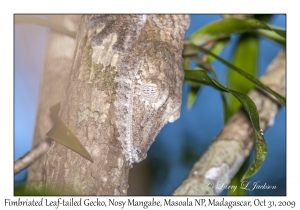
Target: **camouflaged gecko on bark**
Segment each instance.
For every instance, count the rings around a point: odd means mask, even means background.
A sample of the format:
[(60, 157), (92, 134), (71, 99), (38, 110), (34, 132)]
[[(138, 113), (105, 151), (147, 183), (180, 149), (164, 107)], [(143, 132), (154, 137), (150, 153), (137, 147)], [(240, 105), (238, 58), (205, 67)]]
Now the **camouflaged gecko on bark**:
[[(116, 91), (117, 99), (114, 103), (117, 116), (116, 124), (119, 135), (118, 140), (122, 141), (123, 153), (130, 164), (139, 162), (146, 158), (148, 149), (163, 126), (168, 122), (174, 122), (180, 115), (181, 97), (182, 93), (183, 73), (181, 65), (182, 61), (181, 55), (183, 46), (183, 36), (188, 25), (179, 27), (168, 19), (187, 19), (188, 15), (116, 15), (112, 16), (102, 15), (95, 15), (90, 20), (90, 29), (98, 28), (99, 32), (92, 38), (91, 43), (93, 50), (93, 63), (102, 64), (104, 69), (109, 63), (115, 65), (115, 69), (116, 74), (115, 81), (117, 85)], [(110, 45), (110, 52), (102, 52), (106, 45)]]

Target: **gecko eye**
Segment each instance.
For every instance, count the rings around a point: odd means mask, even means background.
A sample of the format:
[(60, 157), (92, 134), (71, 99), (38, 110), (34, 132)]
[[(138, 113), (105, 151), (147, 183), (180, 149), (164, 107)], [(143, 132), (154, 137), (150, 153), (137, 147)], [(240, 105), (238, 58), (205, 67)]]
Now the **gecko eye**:
[(141, 94), (142, 98), (149, 102), (150, 102), (151, 106), (156, 110), (162, 106), (167, 100), (169, 96), (169, 92), (168, 88), (164, 85), (160, 83), (150, 82), (146, 83), (143, 83), (141, 86)]
[(137, 154), (141, 154), (141, 150), (137, 148), (136, 151)]
[(141, 86), (141, 94), (144, 99), (150, 101), (150, 102), (154, 102), (157, 98), (158, 94), (158, 90), (156, 84), (152, 83), (146, 83)]

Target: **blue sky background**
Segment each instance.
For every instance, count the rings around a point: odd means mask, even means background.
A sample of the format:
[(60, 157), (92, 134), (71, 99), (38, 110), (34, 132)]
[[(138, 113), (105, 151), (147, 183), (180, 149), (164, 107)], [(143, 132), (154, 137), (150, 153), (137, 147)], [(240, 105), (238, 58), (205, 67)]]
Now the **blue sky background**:
[[(219, 133), (223, 126), (223, 114), (220, 93), (209, 87), (202, 88), (195, 104), (191, 110), (187, 110), (186, 106), (188, 85), (183, 85), (183, 95), (180, 119), (172, 123), (167, 124), (162, 130), (149, 150), (147, 161), (155, 172), (153, 185), (150, 194), (155, 195), (170, 195), (187, 175), (196, 159), (201, 156), (209, 146), (213, 138)], [(42, 27), (22, 24), (15, 25), (15, 60), (14, 89), (15, 110), (14, 120), (15, 124), (14, 131), (15, 142), (14, 160), (20, 157), (30, 150), (33, 137), (35, 118), (37, 108), (40, 83), (42, 75), (44, 53), (46, 48), (48, 29)], [(286, 108), (282, 108), (276, 118), (274, 125), (265, 132), (265, 137), (268, 147), (268, 155), (262, 167), (258, 173), (250, 179), (252, 182), (257, 181), (262, 185), (266, 183), (270, 185), (276, 185), (277, 190), (256, 190), (249, 193), (252, 195), (286, 195)], [(259, 65), (259, 75), (263, 74), (267, 66), (271, 62), (281, 49), (280, 45), (261, 37), (260, 42)], [(191, 25), (185, 36), (188, 37), (199, 28), (211, 22), (221, 19), (221, 15), (191, 15)], [(226, 79), (227, 67), (216, 61), (214, 67), (218, 74), (222, 83), (225, 84)], [(270, 23), (279, 27), (286, 28), (286, 15), (276, 15), (271, 19)], [(220, 55), (229, 61), (234, 43), (237, 37), (235, 36)], [(15, 176), (15, 184), (23, 182), (26, 178), (27, 170), (24, 171)]]

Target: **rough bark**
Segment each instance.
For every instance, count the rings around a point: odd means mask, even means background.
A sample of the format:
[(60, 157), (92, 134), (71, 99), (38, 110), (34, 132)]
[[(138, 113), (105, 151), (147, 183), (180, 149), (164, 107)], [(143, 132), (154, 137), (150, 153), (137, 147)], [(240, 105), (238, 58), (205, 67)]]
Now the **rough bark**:
[[(195, 164), (187, 177), (173, 193), (173, 195), (215, 195), (219, 194), (223, 191), (216, 186), (218, 182), (226, 185), (230, 184), (230, 181), (238, 171), (244, 161), (249, 155), (253, 147), (253, 130), (249, 118), (243, 109), (240, 109), (228, 122), (219, 134), (214, 140), (211, 146)], [(273, 124), (276, 115), (280, 107), (280, 106), (276, 99), (268, 94), (254, 88), (249, 94), (249, 97), (253, 100), (257, 107), (260, 118), (260, 125), (263, 131)], [(260, 79), (262, 83), (268, 86), (280, 94), (285, 97), (286, 93), (286, 75), (285, 77), (286, 64), (285, 51), (282, 51), (269, 66), (265, 75)]]
[[(38, 189), (42, 182), (44, 177), (44, 162), (46, 154), (50, 146), (51, 140), (45, 135), (50, 129), (53, 124), (50, 114), (49, 108), (61, 101), (64, 92), (66, 88), (73, 59), (76, 43), (75, 39), (58, 32), (52, 30), (49, 34), (48, 44), (44, 64), (44, 68), (42, 86), (39, 98), (39, 102), (36, 120), (36, 124), (34, 134), (33, 147), (40, 148), (44, 151), (38, 151), (38, 155), (42, 155), (39, 159), (34, 162), (29, 168), (27, 182), (27, 187)], [(52, 15), (48, 17), (50, 21), (66, 28), (74, 32), (78, 30), (78, 25), (81, 15)], [(45, 143), (49, 143), (47, 147)], [(45, 145), (42, 147), (38, 145)]]
[(48, 189), (61, 190), (61, 194), (100, 195), (126, 195), (128, 186), (128, 173), (132, 163), (138, 162), (146, 158), (147, 151), (156, 136), (165, 123), (172, 122), (178, 118), (181, 102), (181, 92), (183, 77), (181, 65), (184, 34), (189, 25), (189, 17), (185, 15), (87, 15), (82, 18), (77, 36), (77, 46), (67, 89), (61, 104), (60, 117), (64, 122), (75, 134), (94, 160), (93, 163), (67, 148), (55, 142), (52, 143), (45, 161), (45, 184)]

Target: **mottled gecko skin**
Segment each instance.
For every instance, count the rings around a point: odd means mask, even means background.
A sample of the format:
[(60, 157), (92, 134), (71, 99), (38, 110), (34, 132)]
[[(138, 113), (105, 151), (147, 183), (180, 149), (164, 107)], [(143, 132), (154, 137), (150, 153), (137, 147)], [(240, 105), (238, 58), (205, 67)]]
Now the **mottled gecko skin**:
[[(91, 33), (95, 33), (91, 40), (91, 46), (93, 50), (91, 73), (90, 78), (93, 79), (94, 71), (93, 73), (94, 65), (101, 65), (101, 72), (110, 69), (114, 81), (115, 87), (110, 90), (115, 92), (117, 98), (114, 103), (117, 120), (116, 125), (119, 134), (118, 139), (122, 144), (124, 154), (129, 164), (140, 162), (146, 158), (148, 149), (161, 129), (166, 123), (175, 121), (180, 115), (180, 111), (183, 79), (182, 62), (183, 37), (185, 32), (189, 25), (189, 15), (92, 15), (89, 22), (89, 28)], [(176, 19), (183, 20), (183, 25), (174, 24)], [(104, 51), (108, 47), (109, 51)]]

